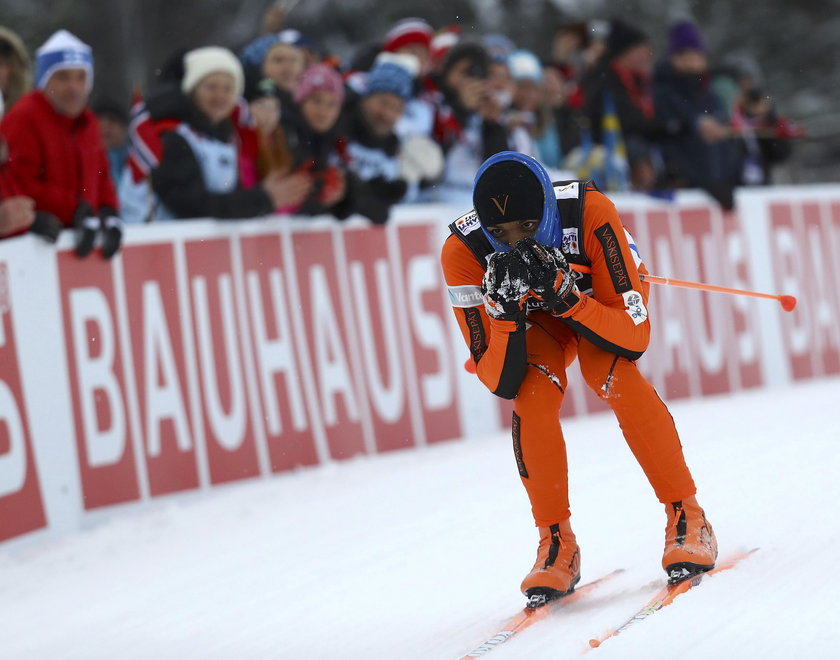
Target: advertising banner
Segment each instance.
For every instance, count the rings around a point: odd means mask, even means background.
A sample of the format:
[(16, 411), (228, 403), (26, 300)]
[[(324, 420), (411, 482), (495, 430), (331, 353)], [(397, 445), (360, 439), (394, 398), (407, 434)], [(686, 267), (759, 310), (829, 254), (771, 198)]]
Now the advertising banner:
[[(96, 252), (84, 260), (74, 255), (71, 236), (62, 236), (57, 249), (32, 235), (0, 242), (0, 542), (41, 530), (55, 534), (80, 527), (85, 519), (119, 507), (356, 457), (418, 448), (471, 435), (502, 432), (510, 423), (510, 403), (495, 399), (462, 365), (470, 354), (455, 324), (438, 259), (448, 223), (464, 209), (439, 206), (400, 207), (386, 226), (372, 226), (360, 219), (339, 223), (325, 219), (267, 218), (233, 222), (200, 220), (127, 227), (123, 250), (109, 262)], [(638, 363), (665, 400), (680, 400), (781, 385), (840, 373), (840, 187), (818, 186), (739, 192), (737, 212), (725, 213), (698, 193), (681, 194), (674, 204), (626, 194), (614, 199), (647, 270), (656, 275), (797, 296), (799, 304), (791, 314), (772, 301), (651, 285), (652, 344)], [(606, 406), (587, 388), (573, 363), (562, 415), (569, 417), (606, 411)]]

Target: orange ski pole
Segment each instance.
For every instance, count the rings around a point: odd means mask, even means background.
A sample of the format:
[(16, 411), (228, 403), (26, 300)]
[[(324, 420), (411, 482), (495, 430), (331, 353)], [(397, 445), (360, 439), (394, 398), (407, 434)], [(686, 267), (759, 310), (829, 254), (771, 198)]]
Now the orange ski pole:
[(781, 305), (784, 310), (789, 312), (793, 310), (797, 304), (797, 300), (794, 296), (788, 295), (778, 295), (738, 289), (714, 285), (671, 278), (660, 277), (653, 275), (640, 273), (639, 276), (642, 280), (657, 284), (674, 286), (705, 291), (724, 293), (777, 300)]

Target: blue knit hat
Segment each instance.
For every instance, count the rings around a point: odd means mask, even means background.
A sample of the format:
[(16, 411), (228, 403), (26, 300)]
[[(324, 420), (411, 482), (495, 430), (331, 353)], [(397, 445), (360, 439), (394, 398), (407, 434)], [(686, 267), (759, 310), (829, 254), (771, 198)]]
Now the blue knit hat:
[(406, 54), (398, 54), (383, 52), (376, 59), (368, 75), (364, 95), (367, 96), (378, 93), (390, 93), (400, 97), (405, 101), (410, 100), (413, 95), (413, 86), (414, 78), (419, 70), (419, 62), (415, 56)]
[(37, 88), (43, 90), (51, 77), (57, 70), (76, 69), (82, 69), (87, 73), (86, 86), (89, 93), (93, 85), (93, 60), (90, 46), (84, 43), (71, 33), (65, 30), (58, 30), (36, 51), (35, 78)]
[(277, 44), (286, 44), (298, 48), (302, 47), (304, 41), (304, 37), (299, 31), (292, 29), (287, 29), (280, 32), (259, 37), (246, 45), (240, 53), (240, 59), (244, 65), (258, 70), (261, 69), (265, 58), (269, 51)]
[[(534, 239), (540, 244), (560, 247), (562, 243), (562, 233), (553, 185), (549, 174), (534, 158), (518, 152), (504, 151), (493, 155), (480, 166), (474, 181), (473, 203), (482, 226), (482, 231), (497, 252), (509, 252), (512, 248), (496, 239), (486, 228), (502, 220), (492, 211), (501, 207), (503, 215), (514, 220), (541, 218)], [(492, 202), (492, 196), (502, 197), (502, 201)], [(514, 167), (520, 170), (516, 176), (511, 176)], [(508, 217), (508, 204), (520, 207), (511, 209)]]

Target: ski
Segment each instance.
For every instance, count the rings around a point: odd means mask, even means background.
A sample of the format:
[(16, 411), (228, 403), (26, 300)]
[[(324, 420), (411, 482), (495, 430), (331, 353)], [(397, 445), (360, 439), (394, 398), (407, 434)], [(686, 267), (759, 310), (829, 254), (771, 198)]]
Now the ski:
[(733, 555), (722, 561), (717, 562), (716, 567), (708, 571), (690, 576), (674, 584), (667, 584), (659, 589), (649, 601), (632, 616), (616, 629), (607, 631), (599, 637), (589, 640), (589, 647), (584, 650), (588, 651), (598, 647), (607, 640), (618, 635), (636, 622), (643, 620), (664, 607), (668, 606), (681, 594), (700, 584), (705, 576), (711, 575), (731, 569), (741, 561), (755, 552), (758, 548)]
[(623, 572), (623, 569), (618, 569), (597, 579), (578, 587), (571, 593), (563, 597), (549, 601), (537, 607), (526, 607), (503, 624), (494, 634), (458, 660), (470, 660), (482, 657), (523, 630), (542, 620), (549, 618), (565, 606), (576, 601), (613, 577)]

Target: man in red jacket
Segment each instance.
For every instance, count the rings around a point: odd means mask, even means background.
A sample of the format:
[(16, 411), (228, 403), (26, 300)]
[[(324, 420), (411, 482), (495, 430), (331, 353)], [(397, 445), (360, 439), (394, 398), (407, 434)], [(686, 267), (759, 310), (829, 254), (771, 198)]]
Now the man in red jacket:
[(62, 227), (75, 227), (77, 231), (76, 252), (85, 257), (93, 249), (98, 233), (102, 233), (102, 253), (108, 259), (119, 250), (122, 233), (115, 188), (110, 178), (107, 157), (102, 145), (97, 120), (87, 105), (93, 81), (93, 67), (90, 47), (65, 30), (59, 30), (36, 53), (36, 89), (22, 97), (0, 122), (0, 134), (8, 143), (9, 157), (5, 166), (6, 174), (20, 193), (33, 199), (41, 220), (33, 226), (53, 241)]

